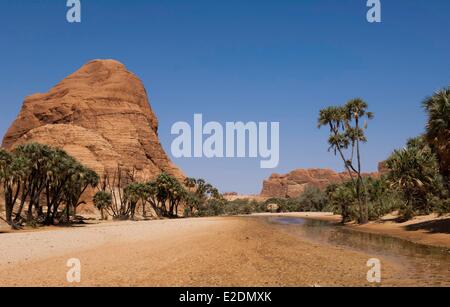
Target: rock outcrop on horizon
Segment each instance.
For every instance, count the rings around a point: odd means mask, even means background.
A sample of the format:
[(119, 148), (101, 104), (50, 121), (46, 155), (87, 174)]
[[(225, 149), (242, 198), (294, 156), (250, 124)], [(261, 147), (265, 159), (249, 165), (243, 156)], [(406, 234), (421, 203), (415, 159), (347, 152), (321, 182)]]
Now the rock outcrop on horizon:
[[(330, 169), (298, 169), (284, 175), (276, 174), (272, 174), (268, 179), (263, 182), (263, 187), (260, 196), (268, 198), (294, 198), (298, 197), (309, 187), (316, 187), (322, 189), (326, 188), (329, 184), (345, 182), (351, 179), (348, 173), (338, 173)], [(364, 174), (364, 176), (370, 176), (377, 177), (379, 173), (374, 173), (370, 174)]]
[(7, 132), (3, 141), (3, 148), (11, 149), (18, 145), (30, 142), (37, 142), (62, 148), (81, 162), (101, 175), (107, 172), (113, 173), (119, 165), (127, 169), (136, 168), (136, 176), (144, 180), (149, 179), (162, 172), (166, 172), (180, 179), (184, 177), (183, 173), (171, 162), (162, 147), (158, 138), (158, 121), (150, 106), (146, 91), (141, 81), (122, 64), (113, 60), (95, 60), (87, 64), (63, 80), (47, 93), (33, 95), (26, 98), (19, 115)]

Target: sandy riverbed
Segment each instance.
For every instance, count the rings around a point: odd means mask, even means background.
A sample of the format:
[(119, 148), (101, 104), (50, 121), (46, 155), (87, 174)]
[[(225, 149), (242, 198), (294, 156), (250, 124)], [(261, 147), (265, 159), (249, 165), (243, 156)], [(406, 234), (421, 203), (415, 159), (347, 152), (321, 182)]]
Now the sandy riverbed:
[[(0, 286), (66, 286), (67, 260), (71, 258), (80, 258), (82, 266), (82, 286), (314, 286), (368, 286), (366, 278), (369, 255), (332, 246), (312, 243), (290, 233), (281, 226), (270, 225), (260, 218), (244, 217), (187, 219), (160, 221), (108, 223), (75, 228), (46, 231), (2, 234), (0, 242)], [(383, 260), (383, 285), (408, 285), (409, 281), (402, 281), (391, 277), (398, 276), (400, 270), (395, 264)]]

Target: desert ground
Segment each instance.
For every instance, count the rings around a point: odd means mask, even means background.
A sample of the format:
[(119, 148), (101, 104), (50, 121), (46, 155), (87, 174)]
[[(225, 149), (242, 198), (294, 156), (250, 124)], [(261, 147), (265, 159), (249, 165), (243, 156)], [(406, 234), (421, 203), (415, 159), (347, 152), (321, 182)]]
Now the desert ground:
[[(310, 241), (299, 235), (288, 226), (270, 224), (264, 216), (226, 217), (133, 222), (111, 222), (66, 228), (53, 228), (36, 231), (0, 234), (0, 286), (6, 286), (373, 286), (367, 282), (367, 262), (371, 255), (337, 246)], [(383, 263), (383, 286), (416, 285), (417, 281), (411, 280), (403, 274), (404, 267), (389, 259), (381, 259)], [(66, 278), (68, 269), (67, 260), (75, 257), (81, 261), (81, 283), (69, 284)], [(323, 215), (306, 214), (311, 218), (328, 218)], [(440, 284), (450, 284), (450, 274), (448, 280), (441, 280)]]

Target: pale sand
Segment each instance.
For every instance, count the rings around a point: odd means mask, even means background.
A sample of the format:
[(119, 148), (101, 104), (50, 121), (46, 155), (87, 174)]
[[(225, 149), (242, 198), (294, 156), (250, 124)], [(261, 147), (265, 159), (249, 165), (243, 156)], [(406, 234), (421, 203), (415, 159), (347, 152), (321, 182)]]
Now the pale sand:
[[(160, 221), (108, 223), (75, 228), (23, 233), (0, 234), (0, 286), (66, 286), (66, 263), (69, 258), (79, 258), (82, 265), (82, 286), (314, 286), (369, 286), (366, 280), (368, 255), (332, 246), (312, 243), (286, 230), (285, 226), (268, 224), (262, 219), (250, 217), (232, 217), (226, 218), (185, 219)], [(402, 276), (398, 266), (383, 258), (383, 285), (410, 285), (408, 280), (398, 280), (396, 276)]]

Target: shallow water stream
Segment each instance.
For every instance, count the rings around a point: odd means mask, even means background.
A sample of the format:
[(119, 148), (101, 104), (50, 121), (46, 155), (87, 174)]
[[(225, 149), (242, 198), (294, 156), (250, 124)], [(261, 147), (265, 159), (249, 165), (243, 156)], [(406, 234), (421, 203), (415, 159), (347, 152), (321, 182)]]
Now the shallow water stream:
[(311, 241), (335, 246), (365, 253), (374, 258), (380, 257), (386, 259), (395, 263), (402, 268), (406, 278), (411, 281), (415, 281), (417, 285), (424, 285), (437, 286), (450, 285), (450, 250), (441, 248), (417, 244), (401, 239), (378, 234), (374, 234), (358, 231), (335, 225), (329, 222), (292, 217), (270, 217), (268, 222), (293, 227), (305, 238)]

